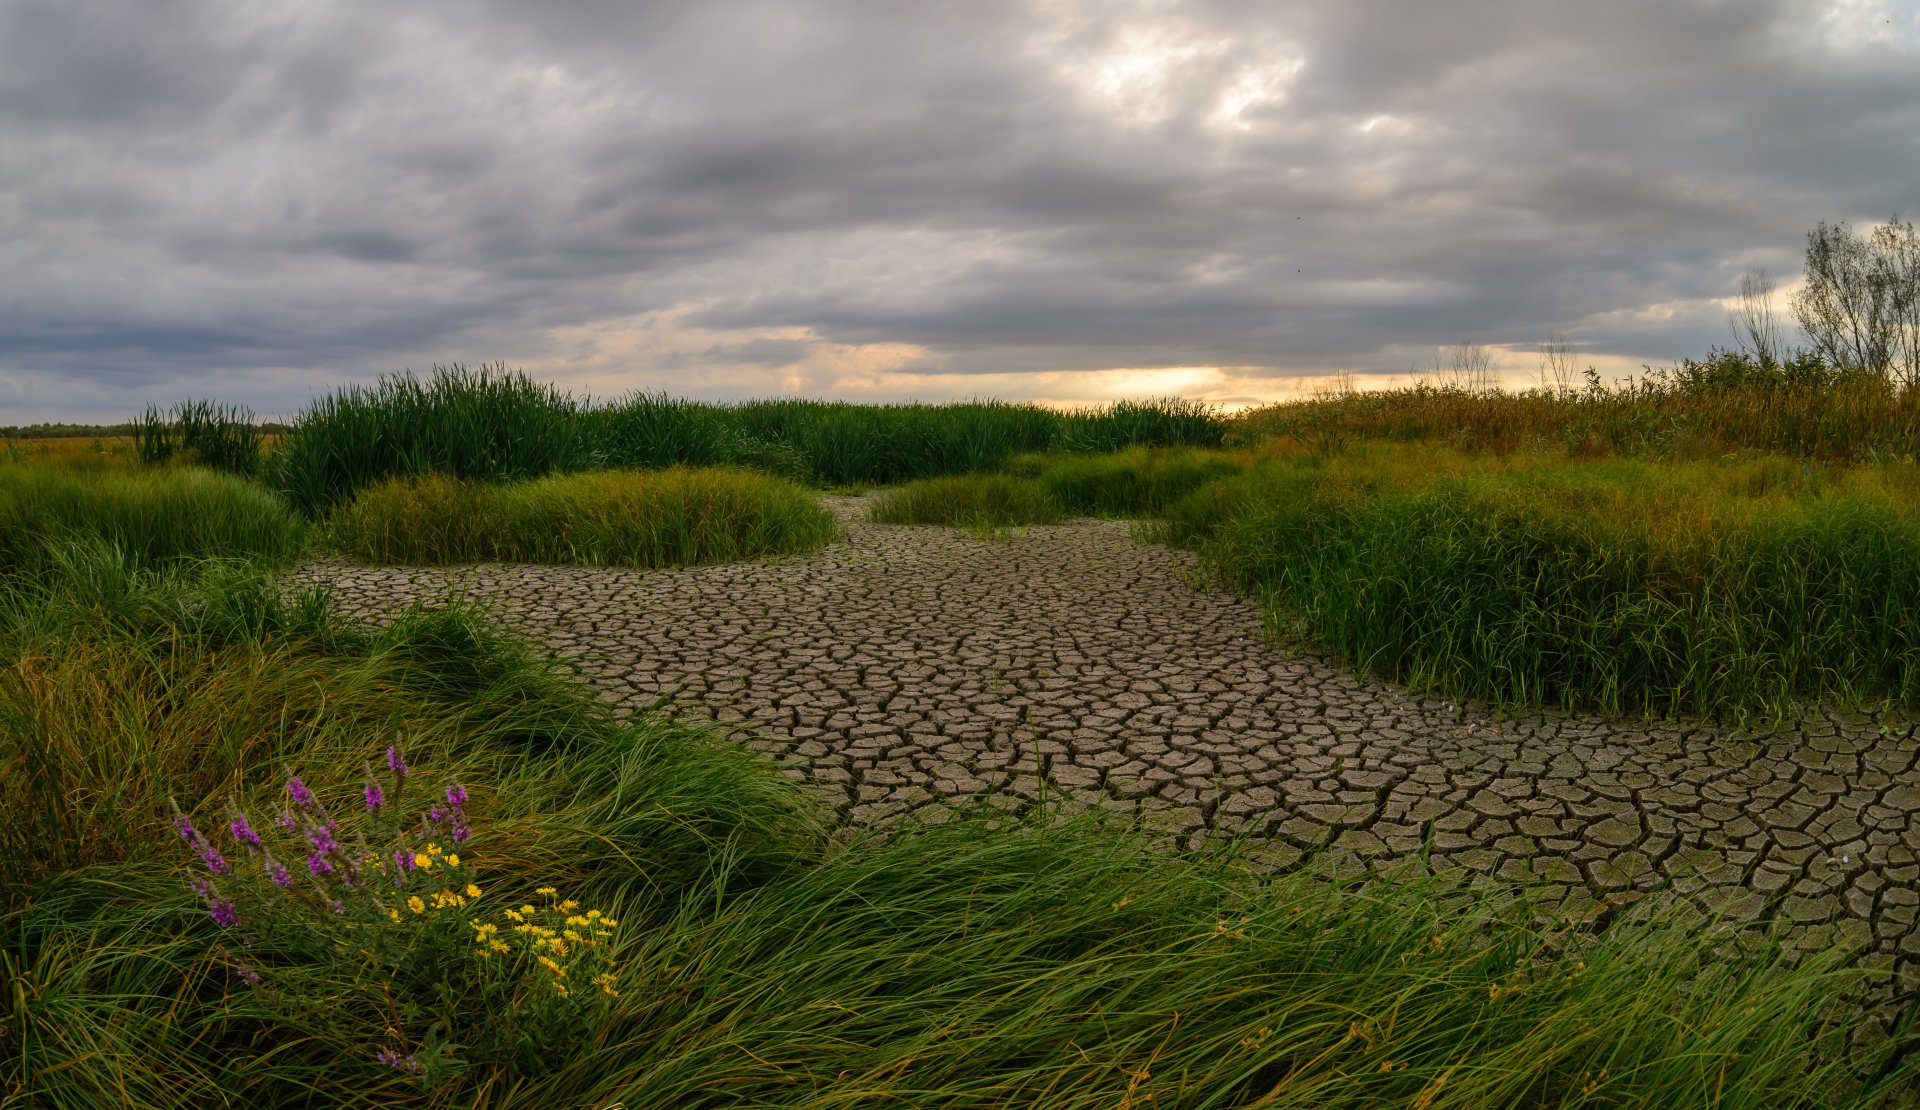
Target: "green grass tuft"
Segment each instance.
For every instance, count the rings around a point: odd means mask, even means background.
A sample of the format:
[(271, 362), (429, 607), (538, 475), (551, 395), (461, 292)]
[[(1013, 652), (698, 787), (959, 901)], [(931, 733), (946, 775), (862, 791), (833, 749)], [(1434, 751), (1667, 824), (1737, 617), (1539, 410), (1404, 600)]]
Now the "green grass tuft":
[(919, 480), (881, 493), (870, 507), (870, 519), (880, 524), (947, 525), (979, 529), (988, 529), (1056, 523), (1066, 516), (1065, 507), (1039, 484), (1031, 479), (995, 474), (972, 474)]
[(196, 468), (149, 472), (108, 468), (83, 468), (36, 463), (0, 467), (0, 573), (27, 575), (40, 573), (72, 546), (104, 545), (121, 550), (136, 567), (151, 569), (184, 561), (220, 556), (288, 560), (304, 543), (304, 525), (273, 494), (243, 479)]
[(325, 543), (343, 554), (372, 563), (532, 562), (651, 567), (709, 564), (815, 551), (835, 536), (838, 524), (809, 491), (786, 480), (748, 471), (678, 468), (649, 472), (590, 472), (506, 483), (469, 482), (444, 475), (392, 479), (369, 488), (326, 518)]

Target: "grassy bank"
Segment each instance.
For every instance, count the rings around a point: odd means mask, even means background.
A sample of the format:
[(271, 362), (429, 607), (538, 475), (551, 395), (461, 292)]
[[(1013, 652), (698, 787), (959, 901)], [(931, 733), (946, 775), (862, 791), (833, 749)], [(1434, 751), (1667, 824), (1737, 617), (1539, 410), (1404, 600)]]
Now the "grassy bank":
[(562, 475), (505, 483), (464, 481), (444, 475), (389, 479), (367, 489), (327, 516), (323, 542), (348, 557), (372, 563), (534, 562), (656, 567), (737, 561), (817, 550), (836, 534), (836, 522), (809, 491), (789, 481), (750, 471), (676, 468), (644, 472), (608, 471)]
[(122, 467), (33, 462), (0, 467), (0, 572), (32, 575), (73, 544), (104, 544), (118, 549), (137, 565), (150, 568), (210, 556), (258, 557), (289, 560), (304, 544), (304, 526), (273, 493), (241, 479), (202, 470), (139, 471)]
[[(467, 610), (417, 612), (376, 633), (336, 627), (318, 602), (289, 601), (243, 571), (179, 569), (103, 595), (108, 566), (6, 601), (7, 668), (0, 675), (0, 765), (29, 770), (0, 777), (0, 945), (15, 998), (0, 1027), (0, 1092), (32, 1106), (346, 1104), (447, 1105), (808, 1106), (885, 1101), (914, 1105), (1863, 1106), (1912, 1078), (1836, 1004), (1860, 980), (1826, 955), (1792, 966), (1764, 944), (1733, 952), (1687, 918), (1629, 911), (1602, 934), (1557, 931), (1505, 897), (1411, 876), (1344, 888), (1303, 875), (1257, 878), (1220, 859), (1151, 856), (1128, 830), (1091, 821), (996, 824), (979, 817), (835, 848), (800, 790), (749, 755), (688, 726), (650, 719), (627, 724)], [(297, 905), (239, 897), (262, 863), (226, 826), (244, 812), (265, 832), (282, 807), (309, 812), (284, 786), (301, 773), (349, 846), (385, 821), (364, 802), (369, 783), (386, 785), (384, 803), (411, 814), (458, 782), (472, 832), (452, 864), (481, 893), (448, 908), (297, 921)], [(606, 989), (558, 994), (550, 971), (519, 949), (482, 957), (470, 925), (562, 897), (610, 917)], [(225, 860), (213, 876), (168, 821), (168, 796)], [(195, 872), (234, 894), (232, 925), (219, 925), (187, 885)], [(412, 767), (404, 784), (386, 768), (396, 739)]]
[(1306, 456), (1273, 457), (1253, 471), (1203, 489), (1170, 512), (1163, 535), (1198, 549), (1229, 581), (1263, 595), (1281, 631), (1417, 687), (1519, 704), (1549, 702), (1610, 712), (1701, 713), (1783, 710), (1797, 701), (1920, 704), (1920, 637), (1907, 615), (1920, 603), (1920, 472), (1911, 463), (1846, 469), (1781, 459), (1696, 463), (1474, 455), (1433, 448), (1374, 446), (1323, 463)]
[(1618, 388), (1602, 388), (1596, 378), (1587, 388), (1495, 393), (1428, 387), (1359, 392), (1255, 409), (1234, 417), (1232, 437), (1242, 444), (1284, 439), (1323, 455), (1370, 442), (1428, 443), (1472, 451), (1550, 453), (1585, 459), (1609, 456), (1715, 458), (1731, 452), (1763, 452), (1843, 463), (1913, 458), (1920, 435), (1920, 390), (1903, 388), (1880, 376), (1837, 372), (1811, 359), (1765, 368), (1736, 353), (1717, 352), (1707, 358), (1656, 370)]

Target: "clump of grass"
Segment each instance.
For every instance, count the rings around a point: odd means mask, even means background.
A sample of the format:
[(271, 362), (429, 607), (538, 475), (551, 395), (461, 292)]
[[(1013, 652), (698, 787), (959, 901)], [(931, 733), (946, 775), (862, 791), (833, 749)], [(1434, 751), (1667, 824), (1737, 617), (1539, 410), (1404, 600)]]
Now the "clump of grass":
[(1242, 471), (1250, 461), (1247, 456), (1203, 449), (1134, 447), (1106, 455), (1061, 455), (1041, 459), (1035, 475), (1040, 485), (1067, 507), (1087, 514), (1114, 517), (1158, 516), (1166, 508), (1208, 482)]
[(502, 366), (484, 366), (476, 371), (457, 364), (436, 368), (425, 382), (409, 374), (384, 377), (373, 387), (350, 386), (316, 401), (287, 428), (273, 455), (272, 480), (296, 508), (314, 515), (382, 478), (439, 472), (470, 479), (512, 480), (542, 476), (556, 470), (588, 469), (598, 462), (582, 435), (577, 400)]
[(121, 469), (84, 469), (46, 463), (0, 467), (0, 571), (17, 574), (38, 574), (67, 545), (105, 544), (119, 549), (138, 566), (148, 568), (217, 555), (285, 561), (293, 556), (304, 543), (304, 526), (275, 496), (257, 485), (232, 476), (194, 468), (152, 472)]
[(709, 564), (815, 551), (833, 538), (837, 526), (831, 514), (805, 488), (769, 475), (737, 470), (677, 468), (650, 472), (607, 471), (552, 476), (521, 482), (481, 483), (440, 475), (391, 479), (369, 488), (326, 518), (325, 543), (348, 556), (374, 563), (540, 562), (652, 567)]
[(1249, 474), (1202, 489), (1169, 513), (1163, 536), (1197, 546), (1212, 565), (1241, 587), (1261, 592), (1280, 631), (1417, 687), (1525, 706), (1549, 702), (1616, 713), (1783, 713), (1806, 701), (1920, 703), (1920, 633), (1902, 615), (1920, 604), (1920, 479), (1910, 463), (1848, 471), (1776, 459), (1729, 463), (1582, 462), (1526, 455), (1502, 460), (1438, 450), (1375, 447), (1328, 462), (1275, 458)]
[(166, 413), (150, 405), (142, 418), (133, 425), (133, 434), (139, 458), (150, 465), (178, 460), (249, 477), (259, 474), (263, 458), (263, 438), (252, 411), (240, 406), (223, 405), (209, 400), (190, 400), (179, 403)]
[(992, 531), (1000, 528), (1056, 523), (1066, 517), (1065, 507), (1042, 486), (1031, 479), (984, 473), (918, 480), (880, 494), (869, 508), (870, 519), (880, 524), (947, 525)]

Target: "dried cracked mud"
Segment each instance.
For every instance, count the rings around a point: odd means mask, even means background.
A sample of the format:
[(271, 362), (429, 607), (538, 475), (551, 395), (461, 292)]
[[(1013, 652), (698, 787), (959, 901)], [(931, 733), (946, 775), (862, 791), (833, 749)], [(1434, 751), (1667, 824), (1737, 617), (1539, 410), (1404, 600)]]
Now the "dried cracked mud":
[(872, 826), (984, 796), (1014, 806), (1047, 797), (1135, 811), (1145, 825), (1182, 842), (1244, 835), (1268, 856), (1373, 866), (1427, 853), (1432, 865), (1549, 884), (1572, 907), (1601, 908), (1665, 886), (1744, 918), (1780, 921), (1819, 943), (1846, 943), (1911, 987), (1920, 975), (1920, 733), (1912, 721), (1818, 713), (1781, 728), (1742, 732), (1703, 723), (1620, 720), (1546, 713), (1504, 716), (1358, 678), (1342, 667), (1268, 645), (1253, 601), (1199, 583), (1190, 555), (1135, 542), (1126, 523), (1082, 520), (988, 539), (949, 529), (867, 524), (861, 499), (829, 498), (847, 536), (815, 556), (769, 563), (646, 572), (568, 567), (373, 568), (316, 562), (300, 577), (332, 582), (347, 610), (372, 620), (413, 599), (473, 593), (575, 664), (608, 698), (629, 709), (664, 703), (720, 721), (828, 795), (842, 821)]

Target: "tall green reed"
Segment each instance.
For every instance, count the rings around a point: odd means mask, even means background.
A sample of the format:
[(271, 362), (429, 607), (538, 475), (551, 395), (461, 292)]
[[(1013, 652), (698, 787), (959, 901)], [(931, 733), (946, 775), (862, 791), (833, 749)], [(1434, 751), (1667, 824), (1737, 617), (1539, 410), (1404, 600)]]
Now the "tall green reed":
[(263, 438), (252, 411), (241, 406), (228, 406), (209, 400), (187, 400), (164, 412), (152, 405), (131, 427), (140, 461), (153, 465), (178, 460), (249, 477), (259, 474), (263, 459)]
[(316, 515), (381, 478), (441, 471), (461, 477), (506, 480), (601, 468), (652, 468), (679, 464), (746, 466), (830, 486), (880, 484), (998, 468), (1019, 453), (1052, 450), (1109, 450), (1135, 443), (1218, 445), (1226, 424), (1204, 404), (1183, 401), (1123, 402), (1089, 413), (1067, 414), (1032, 405), (1001, 403), (867, 405), (788, 399), (715, 406), (644, 393), (597, 405), (493, 365), (474, 369), (438, 366), (425, 380), (409, 375), (388, 376), (372, 386), (345, 388), (315, 402), (291, 424), (273, 455), (270, 479), (300, 510)]

